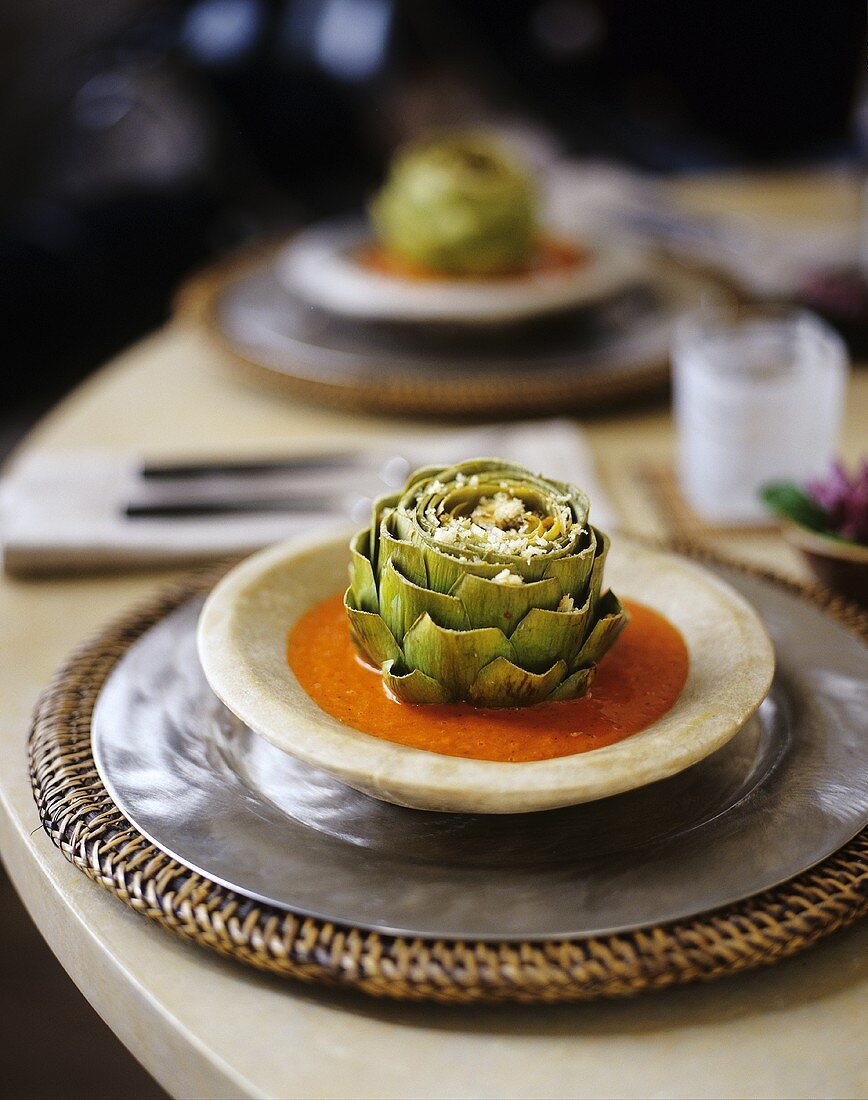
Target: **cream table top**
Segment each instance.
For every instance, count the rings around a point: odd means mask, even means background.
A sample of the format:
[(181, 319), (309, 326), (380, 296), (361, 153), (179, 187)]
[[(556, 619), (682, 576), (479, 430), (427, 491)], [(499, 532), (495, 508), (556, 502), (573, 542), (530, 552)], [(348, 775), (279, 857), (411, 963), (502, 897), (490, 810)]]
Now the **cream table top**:
[[(0, 580), (0, 702), (0, 850), (15, 884), (45, 938), (86, 997), (134, 1054), (171, 1094), (181, 1097), (266, 1096), (271, 1097), (868, 1096), (868, 1058), (864, 1031), (868, 1010), (868, 921), (782, 966), (703, 987), (693, 987), (625, 1002), (542, 1008), (455, 1008), (379, 1003), (355, 994), (310, 988), (264, 977), (177, 941), (104, 893), (64, 860), (40, 829), (26, 773), (24, 737), (39, 690), (75, 644), (173, 574), (142, 573), (106, 579)], [(281, 401), (236, 379), (190, 324), (176, 321), (104, 368), (45, 419), (25, 442), (26, 450), (86, 445), (170, 452), (212, 447), (243, 450), (285, 449), (322, 439), (334, 444), (387, 431), (386, 423)], [(661, 409), (593, 420), (586, 428), (605, 484), (635, 529), (655, 532), (659, 524), (632, 477), (638, 455), (666, 460), (672, 448), (670, 416)], [(851, 460), (868, 446), (868, 374), (854, 376), (842, 451)], [(800, 565), (774, 536), (728, 538), (726, 548), (794, 572)]]

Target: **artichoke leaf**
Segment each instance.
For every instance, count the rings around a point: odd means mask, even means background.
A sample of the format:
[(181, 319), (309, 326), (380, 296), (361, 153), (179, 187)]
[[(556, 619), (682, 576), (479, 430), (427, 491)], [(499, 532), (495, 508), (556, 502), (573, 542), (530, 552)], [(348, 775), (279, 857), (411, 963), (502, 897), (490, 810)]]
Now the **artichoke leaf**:
[(407, 671), (399, 661), (386, 661), (382, 668), (383, 678), (389, 690), (398, 698), (406, 703), (420, 705), (441, 704), (454, 701), (443, 686), (417, 669)]
[(355, 599), (355, 606), (360, 610), (375, 613), (379, 610), (377, 588), (372, 565), (367, 553), (370, 542), (370, 531), (364, 530), (355, 535), (350, 542), (351, 559), (349, 569), (351, 586)]
[(552, 499), (553, 493), (572, 502), (578, 523), (585, 523), (590, 505), (587, 495), (570, 484), (536, 475), (520, 465), (489, 457), (465, 460), (450, 467), (430, 467), (413, 475), (404, 490), (404, 494), (418, 488), (421, 482), (434, 478), (448, 486), (474, 477), (479, 480), (475, 487), (477, 492), (492, 492), (500, 488), (516, 490), (524, 497), (531, 492), (539, 496), (541, 500)]
[(533, 705), (546, 699), (566, 676), (567, 668), (564, 660), (558, 660), (548, 671), (541, 673), (529, 672), (503, 657), (498, 657), (480, 671), (469, 691), (469, 698), (474, 705), (482, 707), (520, 707)]
[(536, 608), (529, 610), (512, 634), (510, 639), (515, 653), (516, 662), (524, 668), (537, 672), (546, 671), (557, 659), (563, 659), (571, 668), (583, 644), (587, 630), (590, 607), (588, 602), (580, 609), (569, 612), (547, 610)]
[(408, 513), (403, 504), (392, 511), (385, 517), (384, 522), (381, 526), (381, 536), (387, 532), (399, 541), (417, 543), (419, 535), (415, 521)]
[(596, 675), (596, 665), (578, 669), (565, 679), (552, 693), (548, 698), (552, 701), (561, 701), (580, 697), (586, 694), (591, 686)]
[(509, 564), (507, 560), (485, 561), (468, 560), (457, 555), (451, 555), (438, 548), (426, 546), (424, 552), (425, 560), (428, 571), (428, 583), (431, 588), (441, 593), (450, 593), (458, 581), (467, 574), (490, 579), (499, 574)]
[(453, 587), (449, 593), (462, 601), (468, 620), (472, 627), (498, 627), (508, 638), (531, 608), (537, 607), (553, 611), (558, 605), (564, 593), (557, 581), (553, 579), (521, 584), (505, 584), (466, 573)]
[(456, 630), (465, 630), (470, 627), (461, 601), (451, 596), (419, 586), (408, 580), (397, 570), (393, 561), (389, 561), (381, 574), (379, 595), (381, 615), (394, 636), (400, 643), (409, 629), (420, 616), (428, 612), (439, 625)]
[(377, 559), (378, 551), (378, 543), (381, 530), (389, 515), (395, 510), (401, 499), (401, 493), (392, 493), (374, 499), (372, 507), (372, 518), (370, 530), (370, 551), (368, 555), (376, 571), (380, 566)]
[(610, 540), (603, 532), (596, 528), (590, 528), (595, 537), (596, 547), (589, 583), (589, 596), (591, 603), (591, 611), (592, 617), (596, 618), (596, 607), (601, 594), (605, 562), (610, 546)]
[(420, 491), (425, 488), (433, 481), (440, 479), (443, 474), (449, 472), (448, 468), (436, 465), (431, 465), (418, 468), (411, 474), (400, 495), (405, 500), (409, 497), (418, 495)]
[(428, 586), (427, 570), (423, 551), (411, 542), (404, 539), (396, 539), (385, 524), (381, 531), (378, 569), (381, 577), (390, 560), (401, 574), (414, 584), (423, 588)]
[(613, 645), (620, 633), (627, 624), (629, 617), (612, 590), (608, 590), (598, 601), (594, 612), (598, 617), (574, 661), (573, 669), (597, 663)]
[(437, 625), (428, 614), (424, 614), (407, 630), (403, 645), (405, 661), (408, 667), (417, 668), (442, 685), (452, 697), (464, 697), (482, 669), (499, 657), (511, 657), (513, 652), (510, 643), (501, 631), (495, 628), (460, 630), (444, 629)]
[(565, 593), (574, 597), (578, 603), (583, 603), (595, 560), (597, 545), (593, 527), (589, 531), (589, 544), (576, 553), (554, 558), (547, 563), (546, 572), (547, 576), (556, 579)]
[(344, 597), (344, 604), (348, 619), (350, 632), (354, 643), (371, 664), (379, 667), (386, 661), (400, 658), (402, 652), (397, 642), (381, 616), (377, 613), (361, 609), (356, 604), (353, 589), (348, 589)]

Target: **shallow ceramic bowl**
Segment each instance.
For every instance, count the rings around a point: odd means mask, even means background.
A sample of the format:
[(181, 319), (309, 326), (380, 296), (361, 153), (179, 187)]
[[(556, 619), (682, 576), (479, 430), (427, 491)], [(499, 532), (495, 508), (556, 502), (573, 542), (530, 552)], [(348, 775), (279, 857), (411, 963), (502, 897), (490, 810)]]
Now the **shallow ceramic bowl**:
[(822, 584), (868, 608), (868, 547), (840, 541), (792, 523), (784, 523), (782, 527), (782, 533), (789, 543), (801, 552), (811, 570)]
[(625, 540), (616, 541), (607, 561), (606, 580), (621, 596), (641, 602), (664, 614), (682, 632), (691, 660), (686, 685), (672, 710), (648, 728), (620, 742), (588, 752), (544, 761), (507, 763), (457, 758), (403, 746), (357, 731), (323, 712), (301, 687), (285, 661), (287, 635), (298, 617), (314, 604), (342, 589), (346, 583), (348, 552), (346, 541), (335, 539), (313, 546), (282, 544), (256, 554), (232, 570), (212, 591), (200, 616), (197, 648), (206, 677), (217, 696), (248, 726), (282, 750), (341, 779), (350, 786), (382, 800), (409, 807), (452, 812), (511, 813), (541, 810), (591, 801), (648, 784), (685, 769), (725, 744), (756, 710), (769, 689), (774, 669), (773, 646), (758, 616), (743, 599), (719, 579), (680, 558), (650, 551)]
[(361, 320), (383, 322), (424, 322), (438, 324), (482, 326), (522, 321), (560, 311), (582, 307), (611, 295), (648, 273), (640, 255), (619, 248), (591, 249), (581, 246), (587, 254), (585, 262), (569, 268), (484, 279), (451, 279), (411, 280), (367, 269), (355, 259), (360, 246), (371, 243), (370, 232), (363, 223), (339, 223), (313, 227), (297, 235), (277, 260), (278, 277), (292, 293), (329, 312)]

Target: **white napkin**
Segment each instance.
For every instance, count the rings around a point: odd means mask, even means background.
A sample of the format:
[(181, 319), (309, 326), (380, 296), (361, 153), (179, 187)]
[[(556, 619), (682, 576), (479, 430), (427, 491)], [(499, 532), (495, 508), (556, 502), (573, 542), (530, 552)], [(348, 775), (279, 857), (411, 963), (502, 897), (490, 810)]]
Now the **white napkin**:
[[(34, 574), (187, 564), (251, 551), (261, 546), (300, 534), (323, 534), (348, 528), (350, 515), (303, 513), (258, 514), (254, 513), (188, 518), (129, 518), (123, 513), (128, 501), (142, 497), (141, 457), (111, 452), (82, 450), (24, 455), (0, 484), (0, 531), (6, 572)], [(372, 458), (384, 460), (400, 454), (413, 467), (426, 464), (448, 464), (476, 456), (496, 456), (580, 485), (592, 499), (592, 519), (604, 528), (613, 524), (614, 515), (599, 485), (590, 452), (580, 430), (569, 420), (550, 420), (392, 437), (387, 444), (370, 449)], [(360, 475), (347, 469), (341, 489), (351, 501)], [(385, 485), (372, 485), (370, 471), (356, 498), (389, 491)], [(193, 495), (195, 484), (180, 487), (181, 495)], [(335, 488), (335, 471), (330, 471), (329, 484)], [(225, 458), (242, 459), (244, 455), (233, 454)], [(212, 492), (221, 488), (212, 482)]]

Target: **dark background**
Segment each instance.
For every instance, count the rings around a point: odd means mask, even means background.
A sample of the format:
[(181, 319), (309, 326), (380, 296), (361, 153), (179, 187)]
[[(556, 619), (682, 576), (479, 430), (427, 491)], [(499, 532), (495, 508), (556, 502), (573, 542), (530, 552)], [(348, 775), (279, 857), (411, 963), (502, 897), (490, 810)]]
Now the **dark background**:
[(854, 118), (865, 44), (865, 3), (859, 1), (620, 0), (201, 0), (157, 4), (143, 0), (3, 0), (0, 10), (0, 328), (4, 345), (0, 402), (51, 395), (167, 316), (173, 290), (188, 271), (241, 242), (355, 204), (377, 181), (393, 145), (430, 127), (508, 119), (557, 142), (566, 153), (612, 157), (658, 172), (858, 159), (861, 139)]
[[(0, 456), (39, 412), (97, 364), (168, 317), (173, 293), (188, 272), (238, 246), (321, 215), (353, 207), (378, 180), (394, 145), (431, 128), (507, 121), (575, 156), (600, 156), (658, 173), (863, 162), (866, 136), (861, 106), (866, 29), (865, 0), (656, 0), (199, 0), (157, 3), (133, 0), (0, 0)], [(5, 1028), (0, 1074), (9, 1095), (76, 1097), (144, 1097), (161, 1094), (88, 1008), (52, 958), (2, 879), (0, 913), (5, 974), (0, 990)]]

